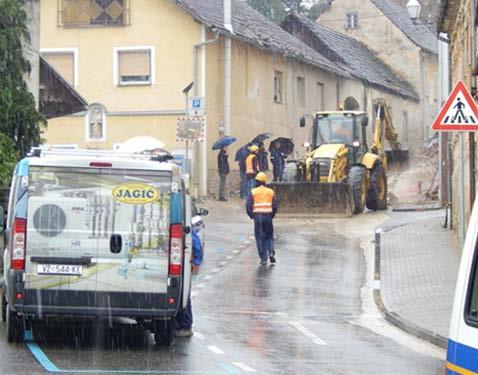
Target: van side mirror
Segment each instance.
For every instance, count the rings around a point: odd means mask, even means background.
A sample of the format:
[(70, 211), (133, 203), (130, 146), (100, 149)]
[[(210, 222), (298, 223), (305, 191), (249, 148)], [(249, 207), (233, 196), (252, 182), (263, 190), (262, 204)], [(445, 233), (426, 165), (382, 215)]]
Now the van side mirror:
[(203, 208), (199, 208), (198, 211), (198, 215), (201, 216), (207, 216), (209, 214), (209, 210)]
[(299, 121), (299, 125), (302, 129), (303, 128), (306, 126), (306, 120), (304, 116), (302, 116)]
[(110, 249), (111, 253), (117, 254), (121, 252), (122, 248), (122, 239), (121, 235), (116, 234), (112, 234), (110, 238)]
[(4, 207), (0, 205), (0, 234), (2, 234), (4, 232), (5, 228), (5, 209)]

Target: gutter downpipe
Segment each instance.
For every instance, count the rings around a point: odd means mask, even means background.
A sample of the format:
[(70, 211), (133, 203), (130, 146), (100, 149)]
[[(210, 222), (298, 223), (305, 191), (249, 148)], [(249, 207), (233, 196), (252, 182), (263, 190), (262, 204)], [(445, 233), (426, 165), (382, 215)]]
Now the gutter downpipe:
[[(199, 79), (198, 64), (199, 66), (198, 57), (198, 49), (202, 48), (201, 61), (201, 94), (205, 99), (206, 93), (206, 46), (215, 43), (219, 40), (219, 34), (216, 34), (214, 39), (206, 40), (206, 26), (203, 24), (201, 32), (201, 42), (193, 46), (193, 80), (194, 84), (193, 89), (193, 95), (198, 97), (199, 91), (199, 84), (198, 86)], [(207, 165), (207, 121), (204, 133), (204, 141), (202, 142), (201, 149), (202, 156), (201, 161), (201, 191), (203, 196), (207, 197), (207, 172), (208, 174)], [(196, 141), (194, 144), (194, 197), (199, 199), (199, 145)]]
[[(225, 35), (224, 58), (224, 135), (231, 135), (231, 103), (232, 71), (232, 40), (231, 35)], [(232, 19), (232, 15), (231, 0), (224, 0), (224, 28), (233, 34)]]

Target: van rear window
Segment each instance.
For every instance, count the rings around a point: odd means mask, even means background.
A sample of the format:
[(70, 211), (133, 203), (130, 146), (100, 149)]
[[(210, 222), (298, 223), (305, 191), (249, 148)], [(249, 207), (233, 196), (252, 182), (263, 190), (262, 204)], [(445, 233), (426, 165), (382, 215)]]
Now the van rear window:
[(474, 326), (478, 326), (478, 242), (475, 246), (475, 253), (472, 267), (471, 276), (469, 283), (469, 293), (468, 298), (465, 318), (468, 323)]

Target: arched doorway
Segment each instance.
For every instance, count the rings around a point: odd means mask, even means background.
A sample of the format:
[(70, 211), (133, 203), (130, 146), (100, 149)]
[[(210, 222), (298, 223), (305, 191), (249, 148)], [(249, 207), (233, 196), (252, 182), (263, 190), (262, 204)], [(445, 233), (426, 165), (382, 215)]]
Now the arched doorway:
[(344, 110), (349, 111), (355, 111), (360, 109), (359, 103), (352, 97), (347, 97), (344, 103)]

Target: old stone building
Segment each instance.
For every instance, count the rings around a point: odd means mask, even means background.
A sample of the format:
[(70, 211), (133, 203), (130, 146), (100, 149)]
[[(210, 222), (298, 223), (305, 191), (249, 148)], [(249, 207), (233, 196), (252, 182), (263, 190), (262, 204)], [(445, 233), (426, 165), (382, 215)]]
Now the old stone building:
[[(470, 0), (441, 0), (439, 4), (439, 17), (438, 26), (440, 32), (447, 33), (450, 40), (450, 75), (452, 87), (461, 79), (476, 98), (478, 66), (477, 61), (477, 2)], [(452, 168), (451, 172), (452, 190), (452, 210), (455, 227), (459, 228), (460, 235), (464, 234), (471, 212), (476, 193), (476, 143), (474, 133), (459, 134), (451, 133)]]
[(424, 25), (419, 22), (413, 23), (406, 9), (390, 0), (334, 0), (329, 7), (320, 17), (318, 22), (323, 25), (345, 34), (362, 42), (406, 81), (410, 82), (418, 93), (420, 98), (420, 120), (413, 125), (417, 128), (420, 141), (425, 141), (432, 135), (430, 128), (439, 108), (438, 97), (438, 44), (436, 36)]
[[(390, 106), (393, 118), (393, 123), (399, 134), (399, 140), (404, 147), (408, 147), (412, 152), (417, 149), (418, 145), (415, 141), (418, 137), (417, 128), (410, 125), (416, 123), (420, 120), (419, 105), (419, 96), (411, 84), (398, 76), (391, 68), (378, 58), (374, 54), (366, 45), (355, 39), (296, 14), (290, 14), (283, 23), (283, 27), (308, 45), (321, 53), (353, 76), (355, 80), (348, 79), (339, 81), (339, 100), (346, 109), (362, 110), (374, 115), (373, 102), (378, 99), (384, 98)], [(373, 127), (369, 127), (370, 133)]]

